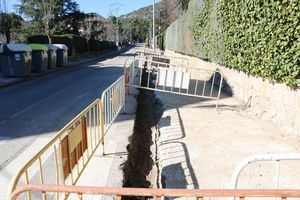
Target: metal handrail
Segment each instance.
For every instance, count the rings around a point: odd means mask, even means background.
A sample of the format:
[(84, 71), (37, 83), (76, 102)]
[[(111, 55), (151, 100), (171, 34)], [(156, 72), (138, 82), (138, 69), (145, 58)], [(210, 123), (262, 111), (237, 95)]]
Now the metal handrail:
[(279, 170), (280, 164), (279, 166), (280, 161), (287, 160), (300, 160), (300, 154), (266, 154), (264, 155), (257, 155), (246, 158), (241, 162), (237, 165), (232, 175), (230, 184), (230, 188), (232, 189), (236, 189), (238, 184), (239, 175), (241, 174), (242, 170), (246, 168), (249, 164), (256, 162), (267, 161), (275, 161), (276, 163), (275, 181), (275, 185), (274, 187), (276, 190), (278, 186), (279, 176)]
[(198, 199), (202, 199), (205, 197), (238, 197), (243, 200), (246, 197), (278, 197), (282, 199), (285, 199), (293, 197), (296, 198), (300, 198), (300, 190), (273, 190), (265, 189), (261, 190), (253, 189), (242, 189), (237, 190), (223, 189), (156, 189), (134, 188), (118, 188), (96, 187), (75, 186), (49, 185), (26, 185), (20, 187), (16, 189), (12, 195), (11, 200), (16, 200), (21, 193), (30, 192), (40, 192), (45, 195), (47, 192), (61, 193), (78, 194), (79, 199), (82, 199), (84, 195), (100, 195), (117, 196), (119, 200), (121, 196), (132, 196), (141, 197), (139, 196), (155, 197), (161, 199), (164, 197), (197, 197)]

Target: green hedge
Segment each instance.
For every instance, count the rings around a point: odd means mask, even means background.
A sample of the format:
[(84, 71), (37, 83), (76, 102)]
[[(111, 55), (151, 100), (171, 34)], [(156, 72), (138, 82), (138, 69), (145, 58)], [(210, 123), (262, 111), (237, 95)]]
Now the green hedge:
[(109, 41), (109, 49), (112, 50), (117, 50), (117, 47), (115, 42), (113, 41)]
[(89, 45), (90, 51), (99, 51), (100, 49), (100, 41), (92, 39), (90, 40), (89, 41)]
[[(188, 12), (181, 17), (168, 28), (166, 38), (166, 47), (177, 52), (194, 55), (204, 59), (215, 61), (228, 67), (239, 70), (251, 75), (262, 77), (271, 81), (278, 82), (283, 82), (293, 88), (300, 87), (300, 0), (285, 0), (281, 1), (259, 0), (255, 1), (243, 0), (191, 0), (189, 6)], [(181, 34), (185, 32), (187, 26), (191, 34), (185, 34), (183, 38)], [(192, 48), (186, 46), (192, 43)], [(175, 31), (179, 31), (176, 35)]]
[(90, 50), (93, 51), (97, 51), (112, 50), (116, 50), (117, 48), (116, 44), (115, 43), (115, 42), (104, 41), (100, 41), (91, 39), (89, 42)]
[[(80, 53), (78, 52), (77, 52), (75, 47), (74, 44), (73, 37), (69, 35), (54, 35), (52, 38), (52, 43), (55, 44), (65, 44), (68, 48), (69, 49), (68, 52), (69, 56), (72, 56), (73, 54), (73, 49), (75, 48), (76, 53)], [(36, 35), (28, 37), (28, 43), (34, 43), (47, 44), (49, 43), (48, 38), (46, 35)]]
[(44, 44), (48, 44), (48, 37), (45, 35), (36, 35), (28, 37), (27, 42), (29, 43), (27, 44), (35, 43)]
[(116, 46), (114, 42), (102, 41), (100, 41), (92, 39), (88, 41), (90, 42), (89, 43), (90, 51), (97, 51), (112, 50), (116, 49)]
[(65, 44), (68, 48), (68, 55), (71, 56), (72, 56), (74, 52), (73, 53), (74, 47), (73, 49), (74, 45), (73, 39), (66, 35), (56, 35), (52, 37), (52, 40), (53, 44)]
[(75, 48), (76, 53), (84, 53), (88, 51), (88, 47), (87, 40), (83, 37), (75, 35), (68, 35), (69, 37), (73, 39), (73, 44)]
[[(65, 44), (69, 49), (68, 54), (69, 52), (69, 56), (73, 55), (73, 50), (75, 50), (75, 52), (80, 54), (88, 51), (88, 45), (86, 39), (80, 36), (69, 34), (71, 35), (54, 35), (52, 38), (52, 42), (58, 44)], [(104, 41), (100, 41), (91, 39), (89, 42), (90, 51), (96, 51), (113, 50), (117, 49), (117, 47), (114, 42)], [(48, 44), (48, 39), (46, 35), (36, 35), (28, 37), (28, 43), (33, 43)]]
[(110, 48), (109, 42), (107, 41), (101, 41), (100, 44), (100, 50), (105, 50)]
[(300, 0), (269, 1), (265, 0), (255, 1), (241, 0), (237, 2), (233, 0), (221, 1), (219, 16), (222, 21), (222, 32), (224, 36), (225, 51), (224, 52), (224, 65), (241, 70), (252, 75), (258, 75), (268, 79), (283, 82), (290, 86), (300, 86)]

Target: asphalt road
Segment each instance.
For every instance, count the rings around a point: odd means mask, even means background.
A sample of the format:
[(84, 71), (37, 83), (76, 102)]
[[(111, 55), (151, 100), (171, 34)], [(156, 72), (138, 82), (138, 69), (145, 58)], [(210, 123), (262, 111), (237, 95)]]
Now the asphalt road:
[(27, 149), (33, 142), (39, 138), (47, 138), (51, 139), (55, 134), (58, 131), (81, 111), (96, 99), (100, 97), (102, 92), (106, 88), (122, 75), (123, 71), (122, 67), (126, 59), (133, 54), (137, 49), (133, 49), (121, 55), (101, 60), (75, 67), (71, 70), (63, 71), (12, 87), (0, 90), (0, 175), (3, 168), (13, 161), (17, 163), (14, 159), (21, 153)]

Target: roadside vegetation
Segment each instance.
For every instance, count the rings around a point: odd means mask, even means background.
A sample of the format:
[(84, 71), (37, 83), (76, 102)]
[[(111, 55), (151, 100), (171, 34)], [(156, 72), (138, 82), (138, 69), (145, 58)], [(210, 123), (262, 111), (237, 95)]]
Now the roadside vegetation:
[[(79, 54), (89, 52), (107, 50), (112, 50), (117, 48), (115, 34), (116, 36), (116, 29), (113, 25), (112, 17), (107, 19), (96, 13), (85, 13), (80, 10), (78, 3), (74, 0), (50, 0), (46, 1), (40, 0), (20, 0), (17, 5), (9, 5), (9, 0), (1, 0), (0, 7), (0, 23), (1, 43), (30, 43), (51, 44), (55, 43), (64, 44), (69, 48), (69, 56), (73, 56), (75, 52)], [(122, 38), (119, 41), (119, 46), (124, 46), (130, 42)], [(14, 8), (14, 12), (10, 12), (10, 6)]]
[[(44, 44), (61, 43), (67, 45), (69, 49), (69, 55), (74, 55), (74, 53), (82, 53), (107, 49), (114, 49), (120, 46), (135, 42), (150, 42), (152, 35), (152, 5), (118, 17), (112, 14), (107, 19), (96, 13), (85, 13), (80, 10), (78, 3), (74, 0), (20, 0), (17, 5), (10, 5), (9, 0), (1, 0), (0, 7), (0, 22), (1, 44), (10, 43), (39, 43)], [(188, 0), (163, 0), (156, 4), (156, 33), (159, 48), (163, 48), (165, 32), (169, 25), (177, 19), (180, 13), (184, 11), (184, 7), (187, 7)], [(121, 42), (117, 45), (112, 45), (118, 41)]]
[(174, 23), (168, 29), (166, 36), (166, 44), (169, 49), (185, 54), (194, 55), (203, 59), (219, 63), (227, 67), (242, 71), (250, 75), (261, 77), (272, 82), (279, 82), (284, 83), (292, 88), (300, 88), (300, 48), (299, 44), (300, 34), (299, 12), (300, 2), (296, 0), (288, 1), (240, 1), (230, 0), (226, 1), (212, 0), (190, 0), (188, 10)]

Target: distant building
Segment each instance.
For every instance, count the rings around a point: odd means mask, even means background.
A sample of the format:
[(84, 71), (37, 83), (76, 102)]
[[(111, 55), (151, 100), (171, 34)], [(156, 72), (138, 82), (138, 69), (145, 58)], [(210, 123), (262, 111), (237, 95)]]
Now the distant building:
[(93, 22), (100, 22), (105, 24), (108, 23), (108, 20), (104, 18), (104, 17), (97, 13), (89, 13), (86, 15), (89, 15), (92, 19)]
[(92, 39), (103, 40), (105, 39), (105, 35), (104, 33), (106, 29), (106, 28), (109, 24), (109, 21), (102, 16), (97, 13), (87, 13), (86, 16), (87, 21), (85, 21), (79, 29), (80, 36), (81, 35), (90, 35), (90, 36)]

